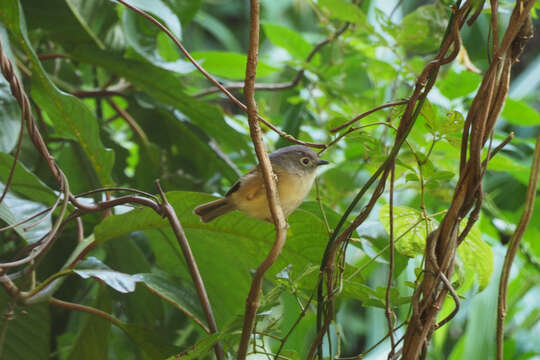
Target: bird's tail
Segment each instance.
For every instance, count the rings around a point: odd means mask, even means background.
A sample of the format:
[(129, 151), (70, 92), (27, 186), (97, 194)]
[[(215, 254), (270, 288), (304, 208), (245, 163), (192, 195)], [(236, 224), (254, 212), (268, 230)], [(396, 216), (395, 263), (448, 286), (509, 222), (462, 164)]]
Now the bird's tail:
[(231, 204), (226, 199), (222, 198), (224, 199), (219, 199), (199, 206), (194, 209), (194, 213), (200, 216), (202, 222), (206, 223), (211, 221), (216, 218), (229, 212), (235, 210), (235, 206)]

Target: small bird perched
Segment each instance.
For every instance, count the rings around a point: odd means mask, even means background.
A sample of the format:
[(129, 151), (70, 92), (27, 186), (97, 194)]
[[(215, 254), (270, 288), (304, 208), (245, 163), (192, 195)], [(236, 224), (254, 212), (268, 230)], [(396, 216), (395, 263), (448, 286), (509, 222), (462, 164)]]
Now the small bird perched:
[[(321, 159), (312, 149), (298, 144), (280, 149), (268, 155), (277, 180), (277, 188), (282, 209), (285, 217), (291, 214), (303, 201), (308, 194), (313, 184), (318, 166), (330, 163)], [(194, 209), (195, 214), (199, 215), (202, 222), (206, 223), (233, 210), (240, 210), (252, 217), (272, 222), (272, 216), (268, 205), (262, 172), (259, 165), (241, 177), (226, 194), (224, 198), (213, 201), (199, 206)]]

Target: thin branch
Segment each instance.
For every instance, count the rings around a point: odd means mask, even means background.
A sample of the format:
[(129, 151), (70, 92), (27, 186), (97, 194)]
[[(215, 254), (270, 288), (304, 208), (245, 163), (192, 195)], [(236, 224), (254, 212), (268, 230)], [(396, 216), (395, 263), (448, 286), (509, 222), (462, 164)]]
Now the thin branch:
[(61, 300), (52, 297), (48, 300), (50, 304), (70, 310), (74, 310), (88, 313), (92, 315), (100, 317), (112, 323), (121, 329), (125, 330), (123, 323), (118, 319), (110, 314), (104, 311), (92, 307), (74, 303)]
[(276, 232), (275, 241), (271, 250), (257, 269), (253, 277), (246, 304), (243, 327), (240, 343), (237, 354), (237, 360), (245, 360), (259, 302), (260, 293), (265, 272), (270, 268), (278, 257), (285, 243), (287, 226), (280, 202), (273, 170), (263, 141), (261, 129), (257, 120), (257, 105), (255, 99), (255, 84), (259, 45), (259, 19), (260, 5), (258, 0), (250, 0), (250, 36), (246, 70), (244, 94), (246, 99), (250, 132), (262, 173), (268, 204)]
[(44, 61), (48, 60), (61, 59), (65, 58), (69, 59), (70, 57), (69, 55), (60, 53), (54, 53), (50, 54), (44, 54), (38, 55), (39, 60)]
[(131, 115), (125, 110), (116, 103), (116, 102), (109, 98), (105, 99), (109, 105), (123, 118), (132, 130), (141, 140), (144, 146), (148, 146), (149, 142), (148, 138), (145, 132)]
[(393, 320), (394, 314), (391, 307), (390, 292), (392, 286), (392, 282), (395, 262), (394, 257), (394, 217), (393, 219), (394, 194), (395, 163), (391, 169), (391, 174), (389, 194), (389, 244), (390, 248), (389, 253), (389, 271), (386, 290), (385, 293), (385, 314), (387, 319), (388, 331), (391, 343), (391, 349), (388, 355), (389, 360), (392, 356), (393, 357), (396, 345), (393, 333)]
[(503, 360), (504, 350), (504, 323), (507, 307), (507, 293), (511, 267), (516, 254), (519, 248), (520, 242), (529, 224), (534, 209), (534, 205), (536, 197), (540, 167), (540, 130), (536, 139), (536, 143), (528, 185), (523, 212), (517, 227), (509, 243), (507, 252), (501, 274), (499, 285), (497, 316), (497, 360)]
[[(299, 84), (306, 70), (302, 68), (291, 81), (287, 82), (267, 84), (255, 84), (255, 89), (261, 91), (279, 91), (294, 88)], [(335, 40), (348, 29), (351, 23), (347, 23), (331, 36), (318, 43), (311, 51), (306, 58), (304, 62), (309, 63), (324, 46)], [(196, 97), (201, 97), (218, 92), (221, 89), (215, 87), (201, 91), (193, 96)], [(240, 82), (233, 83), (228, 83), (223, 85), (227, 90), (240, 89), (244, 88), (244, 83)]]
[[(186, 236), (174, 209), (167, 200), (167, 198), (160, 185), (159, 180), (156, 180), (155, 184), (159, 192), (162, 199), (161, 208), (163, 216), (167, 217), (180, 247), (181, 248), (193, 281), (197, 291), (201, 305), (205, 313), (207, 322), (211, 333), (217, 333), (218, 331), (213, 312), (204, 284), (202, 277), (200, 273), (195, 259)], [(224, 360), (225, 358), (221, 345), (218, 341), (214, 347), (216, 356), (219, 360)]]
[(127, 97), (127, 95), (121, 91), (113, 90), (99, 89), (101, 90), (79, 90), (71, 92), (71, 94), (79, 98), (100, 98), (104, 97), (107, 98), (117, 96), (125, 98)]
[(401, 100), (399, 101), (393, 102), (381, 105), (371, 109), (357, 116), (351, 120), (337, 127), (330, 130), (330, 132), (334, 133), (339, 131), (346, 127), (367, 116), (375, 112), (385, 108), (397, 106), (402, 105), (409, 103), (409, 100)]
[(305, 315), (305, 314), (309, 308), (309, 306), (312, 301), (314, 297), (315, 293), (312, 293), (312, 294), (294, 323), (288, 331), (281, 341), (280, 347), (278, 349), (276, 353), (275, 360), (276, 360), (283, 349), (287, 340), (293, 331)]
[[(248, 107), (239, 100), (218, 81), (199, 64), (195, 60), (180, 42), (168, 29), (152, 16), (123, 0), (116, 0), (125, 6), (141, 15), (150, 21), (164, 32), (176, 45), (190, 62), (213, 84), (218, 88), (235, 104), (240, 107), (243, 111), (248, 112)], [(259, 114), (255, 114), (256, 118), (282, 137), (294, 143), (315, 148), (324, 148), (326, 145), (313, 143), (305, 142), (299, 140), (281, 130), (263, 118)]]

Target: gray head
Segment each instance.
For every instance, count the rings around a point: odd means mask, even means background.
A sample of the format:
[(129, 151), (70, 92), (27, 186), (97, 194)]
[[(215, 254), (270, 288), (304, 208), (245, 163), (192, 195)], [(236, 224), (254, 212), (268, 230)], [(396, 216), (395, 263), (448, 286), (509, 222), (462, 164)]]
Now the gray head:
[(320, 159), (318, 155), (311, 149), (305, 146), (299, 145), (294, 145), (292, 146), (284, 147), (277, 150), (269, 155), (271, 162), (279, 165), (291, 171), (300, 172), (313, 172), (318, 166), (328, 164), (328, 161)]

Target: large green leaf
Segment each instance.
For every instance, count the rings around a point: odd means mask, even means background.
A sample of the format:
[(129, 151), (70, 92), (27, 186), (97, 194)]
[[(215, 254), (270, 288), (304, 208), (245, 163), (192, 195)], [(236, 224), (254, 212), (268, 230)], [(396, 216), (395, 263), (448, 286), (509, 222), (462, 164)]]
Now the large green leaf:
[(457, 72), (451, 69), (448, 73), (437, 82), (437, 87), (443, 95), (450, 99), (454, 99), (468, 95), (478, 88), (481, 81), (481, 75), (468, 71)]
[[(84, 10), (83, 7), (91, 7), (102, 0), (93, 1), (86, 4), (79, 3), (78, 0), (49, 0), (45, 2), (40, 0), (25, 0), (23, 5), (24, 15), (29, 29), (32, 30), (39, 28), (46, 36), (48, 40), (53, 40), (57, 41), (67, 48), (71, 47), (78, 44), (86, 43), (103, 45), (96, 32), (99, 29), (92, 25), (95, 18), (89, 18), (90, 13)], [(107, 7), (100, 3), (100, 21), (106, 13), (110, 15), (112, 10), (112, 6)], [(2, 6), (2, 10), (10, 11), (9, 8)], [(7, 1), (16, 6), (17, 1)], [(18, 22), (14, 22), (12, 25), (17, 26)]]
[(191, 283), (187, 283), (184, 279), (174, 277), (162, 272), (135, 274), (131, 275), (114, 270), (110, 268), (95, 257), (90, 257), (87, 259), (79, 262), (73, 271), (78, 275), (85, 279), (92, 277), (100, 280), (115, 290), (121, 293), (134, 293), (137, 283), (142, 283), (147, 286), (149, 290), (182, 311), (195, 318), (199, 323), (206, 324), (205, 317), (203, 312), (197, 295)]
[(110, 174), (114, 161), (114, 154), (106, 149), (101, 142), (97, 120), (89, 108), (80, 100), (59, 90), (51, 81), (41, 65), (27, 37), (22, 11), (16, 1), (0, 0), (0, 20), (6, 24), (31, 62), (34, 73), (32, 77), (32, 97), (49, 116), (53, 123), (58, 136), (69, 138), (78, 142), (88, 158), (102, 185), (112, 185)]
[[(46, 209), (47, 207), (40, 203), (28, 200), (23, 200), (8, 192), (0, 205), (0, 218), (9, 225), (15, 224), (27, 219), (32, 216)], [(17, 233), (28, 243), (33, 243), (39, 240), (51, 230), (51, 220), (50, 216), (45, 219), (41, 216), (24, 224), (19, 225), (14, 228)], [(0, 194), (4, 187), (0, 183)]]
[[(158, 40), (161, 30), (153, 24), (143, 17), (131, 10), (124, 9), (122, 16), (122, 24), (125, 36), (128, 43), (141, 57), (159, 66), (166, 66), (167, 61), (160, 54), (158, 50), (159, 45)], [(173, 13), (170, 7), (163, 0), (131, 0), (128, 2), (139, 8), (156, 16), (177, 38), (181, 39), (182, 36), (181, 25), (177, 15)], [(172, 42), (170, 41), (165, 43), (168, 49), (172, 49)]]
[(90, 257), (87, 259), (79, 262), (73, 271), (84, 279), (92, 277), (98, 278), (117, 291), (124, 293), (135, 291), (136, 282), (140, 280), (136, 276), (122, 273), (111, 269), (95, 257)]
[(535, 126), (540, 125), (540, 115), (537, 110), (530, 106), (525, 103), (526, 102), (511, 99), (507, 99), (504, 107), (502, 113), (502, 117), (510, 123), (515, 125), (526, 126)]
[[(36, 176), (32, 173), (19, 161), (16, 166), (11, 185), (9, 189), (25, 197), (42, 203), (48, 205), (54, 204), (57, 198), (53, 190), (45, 184)], [(0, 153), (0, 181), (6, 183), (14, 158), (7, 154)]]
[(113, 73), (123, 77), (161, 102), (173, 106), (193, 123), (202, 128), (211, 136), (216, 138), (220, 142), (234, 150), (249, 150), (246, 137), (240, 134), (225, 123), (222, 112), (217, 107), (196, 99), (186, 94), (184, 84), (170, 72), (147, 63), (131, 60), (127, 60), (107, 52), (101, 52), (98, 48), (86, 47), (81, 47), (74, 50), (73, 56), (80, 61), (87, 62), (105, 68)]
[[(0, 152), (9, 153), (12, 151), (15, 146), (20, 128), (21, 117), (19, 105), (11, 93), (9, 85), (3, 76), (0, 76)], [(4, 41), (4, 37), (0, 36), (0, 41)], [(0, 32), (4, 29), (0, 27)]]
[(343, 0), (319, 0), (318, 2), (319, 6), (328, 11), (331, 17), (337, 19), (354, 23), (363, 24), (366, 20), (364, 13), (360, 9), (359, 7), (347, 1)]
[(194, 290), (193, 285), (184, 279), (172, 276), (166, 273), (157, 271), (153, 273), (139, 274), (136, 277), (142, 282), (156, 295), (178, 308), (182, 311), (197, 319), (201, 323), (206, 324), (205, 316), (202, 309), (198, 296)]
[[(192, 53), (192, 56), (210, 73), (216, 76), (232, 79), (241, 80), (245, 78), (247, 56), (243, 54), (231, 52), (217, 51), (198, 51)], [(265, 77), (279, 71), (279, 69), (259, 60), (257, 64), (257, 77)]]
[[(50, 349), (51, 316), (48, 304), (39, 304), (23, 307), (15, 307), (14, 317), (6, 322), (6, 326), (3, 341), (0, 353), (0, 360), (45, 360), (50, 359), (49, 353)], [(0, 291), (0, 309), (3, 319), (8, 308), (8, 297), (6, 291)]]
[[(268, 223), (249, 218), (242, 214), (235, 212), (207, 224), (201, 223), (198, 217), (192, 213), (194, 207), (213, 198), (203, 194), (183, 192), (171, 192), (167, 194), (183, 226), (198, 263), (218, 321), (222, 324), (235, 315), (243, 313), (243, 303), (250, 284), (250, 270), (256, 268), (266, 255), (274, 241), (274, 227)], [(169, 227), (168, 222), (149, 209), (136, 209), (128, 213), (107, 218), (95, 228), (96, 240), (101, 243), (137, 230), (146, 230), (158, 264), (165, 271), (185, 278), (189, 278), (179, 246)], [(291, 263), (297, 269), (303, 269), (309, 264), (319, 264), (327, 240), (328, 234), (321, 220), (310, 212), (298, 210), (288, 218), (289, 226), (287, 243), (281, 255), (266, 277), (271, 280), (273, 275)], [(230, 291), (232, 286), (236, 291)]]
[[(418, 210), (403, 206), (393, 206), (394, 228), (394, 232), (395, 250), (406, 256), (413, 257), (424, 252), (425, 246), (425, 240), (428, 233), (435, 229), (436, 224), (431, 219), (427, 224), (422, 215)], [(379, 215), (380, 220), (388, 233), (389, 231), (389, 205), (383, 205), (380, 210)]]
[[(403, 206), (393, 206), (395, 250), (410, 258), (425, 252), (426, 235), (438, 227), (438, 222), (430, 218), (428, 228), (426, 230), (426, 221), (421, 212), (415, 209)], [(476, 223), (463, 242), (458, 248), (457, 255), (458, 263), (463, 265), (465, 269), (465, 276), (469, 277), (473, 276), (477, 282), (481, 291), (489, 285), (493, 271), (493, 254), (491, 248), (481, 238), (481, 233)], [(389, 205), (383, 205), (380, 210), (379, 216), (380, 220), (388, 233), (389, 231)], [(460, 229), (463, 230), (465, 226), (466, 220), (460, 224)]]
[[(104, 359), (108, 358), (108, 354), (109, 336), (111, 328), (111, 322), (101, 317), (89, 314), (85, 314), (86, 317), (83, 326), (80, 330), (68, 356), (68, 360), (87, 360)], [(93, 307), (108, 313), (112, 310), (112, 302), (110, 296), (105, 289), (100, 288), (97, 298)]]
[(396, 40), (407, 50), (420, 53), (426, 53), (434, 51), (439, 48), (448, 20), (448, 16), (443, 6), (437, 5), (426, 5), (419, 7), (405, 17), (403, 20)]
[(95, 12), (99, 11), (97, 6), (99, 6), (102, 10), (103, 6), (103, 0), (100, 5), (97, 1), (88, 2), (81, 0), (65, 0), (70, 9), (77, 20), (88, 34), (93, 39), (97, 46), (104, 50), (105, 46), (101, 41), (98, 36), (91, 27), (88, 21), (88, 19), (99, 14)]
[(293, 30), (284, 26), (265, 22), (263, 24), (263, 28), (266, 35), (273, 44), (286, 50), (295, 58), (302, 60), (305, 60), (311, 51), (312, 47), (302, 36)]
[[(478, 224), (475, 224), (462, 244), (457, 249), (458, 260), (462, 261), (466, 272), (474, 274), (480, 290), (484, 289), (489, 285), (493, 272), (493, 253), (491, 247), (482, 240), (482, 235), (478, 227)], [(461, 225), (461, 231), (464, 227), (464, 224)]]

